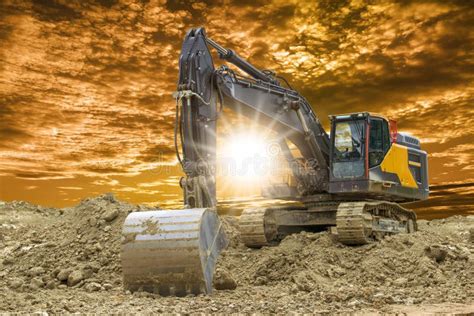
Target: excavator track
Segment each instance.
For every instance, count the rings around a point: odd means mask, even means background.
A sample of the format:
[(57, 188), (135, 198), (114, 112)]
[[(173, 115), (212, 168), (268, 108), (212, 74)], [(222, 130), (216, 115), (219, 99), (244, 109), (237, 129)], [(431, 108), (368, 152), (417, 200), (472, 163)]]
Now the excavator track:
[(325, 201), (305, 205), (309, 208), (282, 207), (260, 208), (249, 208), (244, 210), (239, 221), (242, 242), (248, 247), (255, 248), (277, 244), (285, 236), (299, 231), (321, 227), (336, 226), (333, 232), (337, 232), (337, 237), (340, 242), (347, 245), (362, 245), (382, 238), (387, 235), (402, 233), (410, 233), (416, 231), (416, 214), (396, 203), (383, 201), (347, 201), (343, 202)]
[(369, 242), (369, 235), (371, 234), (372, 224), (372, 216), (363, 212), (365, 202), (349, 202), (347, 203), (341, 203), (338, 208), (336, 218), (336, 223), (338, 239), (342, 244), (350, 245), (365, 244)]
[(380, 239), (387, 235), (399, 233), (410, 233), (417, 230), (416, 221), (416, 215), (414, 212), (404, 208), (396, 203), (386, 202), (369, 201), (365, 202), (344, 202), (339, 205), (336, 217), (336, 224), (338, 240), (342, 243), (348, 245), (359, 245), (366, 244), (374, 240)]
[(258, 248), (272, 244), (277, 234), (277, 229), (275, 221), (272, 215), (272, 210), (268, 208), (247, 208), (241, 213), (239, 224), (242, 242), (248, 247), (253, 248)]

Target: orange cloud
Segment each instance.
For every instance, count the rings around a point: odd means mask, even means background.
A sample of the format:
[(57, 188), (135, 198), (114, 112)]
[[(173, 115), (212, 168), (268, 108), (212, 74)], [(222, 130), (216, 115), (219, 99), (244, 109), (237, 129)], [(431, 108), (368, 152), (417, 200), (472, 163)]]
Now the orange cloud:
[[(68, 201), (106, 190), (116, 189), (122, 197), (137, 201), (153, 202), (154, 183), (164, 183), (160, 188), (164, 195), (180, 196), (177, 180), (180, 175), (173, 149), (174, 100), (170, 97), (176, 86), (178, 61), (182, 39), (189, 28), (201, 25), (206, 27), (209, 36), (224, 46), (234, 49), (257, 66), (274, 70), (288, 79), (295, 88), (308, 98), (327, 127), (327, 114), (369, 110), (386, 114), (397, 119), (401, 128), (419, 136), (430, 153), (431, 181), (439, 183), (474, 178), (472, 159), (474, 83), (474, 12), (467, 1), (379, 1), (372, 3), (361, 1), (192, 1), (100, 1), (24, 1), (2, 1), (0, 11), (0, 199), (43, 197), (48, 203), (59, 203), (47, 190), (62, 190)], [(221, 64), (215, 55), (215, 64)]]

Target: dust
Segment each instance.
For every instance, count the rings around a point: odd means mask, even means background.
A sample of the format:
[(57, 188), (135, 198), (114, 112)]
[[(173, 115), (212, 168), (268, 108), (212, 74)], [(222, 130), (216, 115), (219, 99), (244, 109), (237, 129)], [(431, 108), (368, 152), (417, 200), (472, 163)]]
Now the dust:
[(121, 227), (129, 212), (150, 209), (116, 200), (112, 194), (83, 200), (76, 207), (61, 209), (45, 208), (24, 202), (0, 203), (0, 311), (61, 313), (84, 312), (109, 313), (113, 312), (220, 313), (240, 312), (281, 313), (342, 313), (358, 311), (396, 312), (401, 310), (426, 311), (426, 306), (435, 306), (437, 311), (472, 311), (474, 294), (473, 277), (474, 244), (472, 240), (474, 217), (453, 216), (447, 219), (419, 222), (419, 231), (413, 234), (391, 236), (380, 242), (358, 247), (343, 246), (332, 239), (328, 233), (300, 233), (285, 238), (279, 246), (248, 250), (239, 240), (238, 219), (232, 216), (220, 216), (229, 240), (229, 246), (219, 258), (214, 285), (216, 289), (212, 295), (191, 296), (183, 298), (167, 297), (141, 292), (132, 294), (123, 290), (120, 263)]

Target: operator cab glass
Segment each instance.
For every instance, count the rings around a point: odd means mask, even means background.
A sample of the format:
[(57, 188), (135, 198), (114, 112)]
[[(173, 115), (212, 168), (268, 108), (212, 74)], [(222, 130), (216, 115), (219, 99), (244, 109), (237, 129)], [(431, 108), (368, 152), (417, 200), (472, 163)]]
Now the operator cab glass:
[[(367, 168), (372, 168), (378, 166), (383, 160), (390, 147), (390, 136), (388, 122), (384, 119), (377, 117), (371, 116), (367, 113), (360, 113), (356, 114), (337, 116), (333, 118), (332, 135), (332, 154), (331, 161), (333, 177), (340, 180), (349, 179), (363, 178), (367, 177)], [(368, 143), (366, 138), (368, 136)]]
[(332, 162), (333, 175), (338, 178), (347, 178), (362, 177), (365, 173), (365, 130), (365, 120), (361, 119), (351, 120), (336, 121), (334, 128), (334, 145)]
[(387, 121), (380, 118), (371, 117), (370, 121), (369, 142), (369, 168), (377, 166), (381, 163), (387, 152), (390, 147), (390, 137), (388, 123)]

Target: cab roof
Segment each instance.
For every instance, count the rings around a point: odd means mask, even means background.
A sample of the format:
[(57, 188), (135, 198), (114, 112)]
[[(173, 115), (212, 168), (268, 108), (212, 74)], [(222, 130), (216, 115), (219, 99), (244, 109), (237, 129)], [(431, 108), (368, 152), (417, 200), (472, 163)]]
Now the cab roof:
[(372, 112), (352, 112), (354, 113), (339, 114), (335, 115), (331, 115), (328, 117), (332, 120), (337, 119), (350, 119), (350, 118), (354, 119), (358, 118), (375, 117), (385, 119), (383, 120), (389, 121), (389, 119), (385, 116), (384, 115)]

